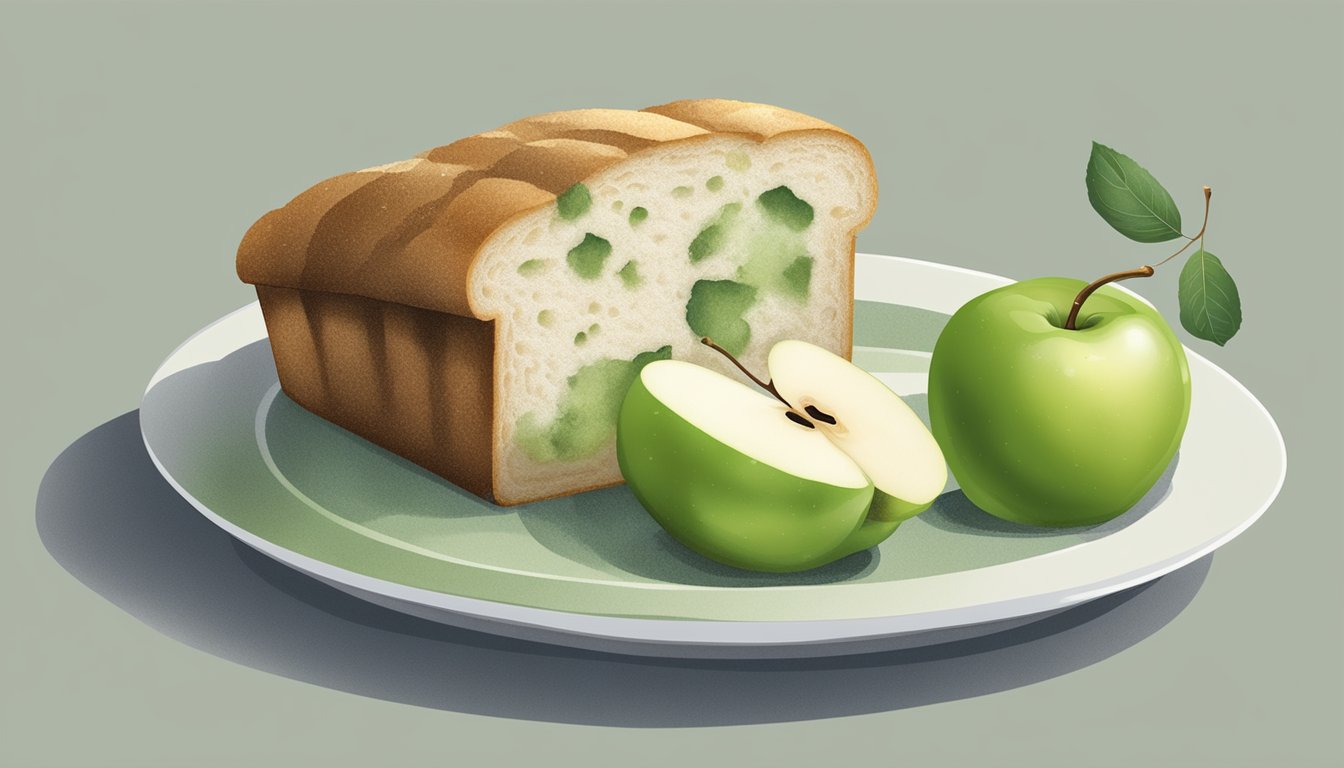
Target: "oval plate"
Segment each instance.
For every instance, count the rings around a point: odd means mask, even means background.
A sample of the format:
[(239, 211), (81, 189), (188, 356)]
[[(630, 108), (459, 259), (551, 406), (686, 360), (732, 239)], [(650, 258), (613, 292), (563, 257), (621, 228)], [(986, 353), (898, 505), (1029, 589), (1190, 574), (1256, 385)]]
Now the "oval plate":
[[(803, 575), (756, 574), (719, 566), (684, 549), (656, 526), (624, 485), (517, 507), (494, 506), (298, 407), (280, 391), (259, 307), (253, 303), (199, 331), (170, 355), (149, 383), (139, 414), (145, 443), (154, 463), (177, 491), (208, 518), (248, 546), (369, 601), (435, 620), (516, 637), (622, 653), (702, 657), (766, 657), (852, 653), (933, 643), (1005, 629), (1153, 579), (1207, 554), (1248, 527), (1273, 501), (1283, 482), (1287, 459), (1280, 433), (1266, 410), (1233, 378), (1192, 351), (1189, 355), (1193, 392), (1190, 418), (1179, 456), (1151, 494), (1118, 519), (1090, 528), (1043, 530), (1002, 522), (979, 511), (952, 485), (929, 510), (908, 522), (881, 546)], [(911, 259), (857, 255), (854, 361), (886, 382), (922, 415), (930, 352), (949, 313), (974, 296), (1012, 281), (1000, 277)]]

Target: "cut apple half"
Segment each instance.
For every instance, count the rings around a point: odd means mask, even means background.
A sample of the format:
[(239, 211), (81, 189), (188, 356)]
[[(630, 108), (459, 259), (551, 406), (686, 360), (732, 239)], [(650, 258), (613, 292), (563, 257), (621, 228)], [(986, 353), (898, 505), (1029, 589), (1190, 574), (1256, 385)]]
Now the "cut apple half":
[(867, 373), (823, 349), (801, 342), (782, 342), (771, 351), (770, 366), (776, 389), (788, 403), (702, 367), (676, 360), (653, 361), (642, 369), (624, 399), (617, 428), (617, 459), (628, 486), (654, 519), (679, 542), (707, 557), (736, 567), (779, 572), (811, 569), (882, 542), (903, 521), (929, 505), (947, 482), (941, 453), (921, 421), (900, 398)]

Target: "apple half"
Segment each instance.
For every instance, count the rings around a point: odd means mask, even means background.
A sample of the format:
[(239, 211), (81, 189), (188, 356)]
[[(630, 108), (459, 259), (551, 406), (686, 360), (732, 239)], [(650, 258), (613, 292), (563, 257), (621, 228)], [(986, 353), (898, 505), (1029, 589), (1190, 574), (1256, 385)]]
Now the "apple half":
[(846, 360), (810, 343), (788, 340), (772, 347), (767, 364), (779, 400), (706, 368), (678, 360), (655, 361), (642, 368), (623, 401), (617, 427), (617, 457), (621, 471), (637, 499), (666, 531), (687, 547), (715, 561), (750, 570), (789, 572), (811, 569), (878, 544), (907, 519), (927, 508), (944, 489), (948, 473), (941, 450), (919, 417), (881, 381)]

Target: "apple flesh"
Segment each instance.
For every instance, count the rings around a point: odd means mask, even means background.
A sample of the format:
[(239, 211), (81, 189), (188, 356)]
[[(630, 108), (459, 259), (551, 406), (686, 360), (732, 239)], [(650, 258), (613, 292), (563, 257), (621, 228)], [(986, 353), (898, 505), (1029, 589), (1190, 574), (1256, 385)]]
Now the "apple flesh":
[(1084, 303), (1074, 331), (1062, 327), (1083, 281), (1063, 278), (1041, 278), (1005, 286), (971, 300), (953, 315), (936, 343), (930, 369), (928, 401), (932, 428), (955, 478), (970, 501), (987, 512), (1009, 521), (1042, 526), (1076, 526), (1100, 523), (1126, 511), (1150, 490), (1174, 457), (1187, 423), (1191, 393), (1188, 366), (1182, 346), (1158, 312), (1137, 298), (1106, 285)]
[(874, 483), (876, 489), (870, 519), (901, 521), (925, 510), (942, 491), (947, 482), (947, 466), (939, 446), (920, 418), (882, 382), (838, 355), (802, 341), (785, 340), (772, 347), (767, 364), (774, 385), (784, 399), (809, 418), (820, 432), (857, 464)]
[[(839, 357), (805, 342), (783, 342), (772, 349), (769, 364), (773, 384), (795, 408), (708, 369), (677, 360), (655, 361), (642, 369), (624, 399), (617, 428), (617, 459), (628, 486), (654, 519), (677, 540), (704, 556), (735, 567), (782, 573), (811, 569), (876, 545), (890, 535), (901, 522), (930, 505), (946, 484), (946, 466), (929, 432), (903, 401), (873, 377)], [(910, 470), (890, 468), (908, 459)]]

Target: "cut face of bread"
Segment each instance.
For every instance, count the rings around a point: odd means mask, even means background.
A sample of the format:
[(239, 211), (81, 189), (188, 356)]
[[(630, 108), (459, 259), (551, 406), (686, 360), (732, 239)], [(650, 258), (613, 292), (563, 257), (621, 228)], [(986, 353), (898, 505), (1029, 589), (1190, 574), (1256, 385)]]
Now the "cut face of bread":
[(759, 142), (740, 136), (714, 136), (646, 150), (561, 191), (554, 203), (518, 217), (486, 239), (469, 276), (469, 301), (481, 317), (496, 321), (495, 410), (496, 494), (503, 500), (547, 497), (580, 481), (587, 488), (621, 481), (614, 454), (616, 418), (623, 396), (640, 367), (656, 359), (682, 359), (741, 377), (722, 356), (699, 343), (707, 335), (752, 370), (764, 373), (769, 347), (783, 338), (803, 339), (848, 357), (852, 314), (853, 237), (875, 207), (870, 161), (854, 142), (821, 132), (807, 132)]

